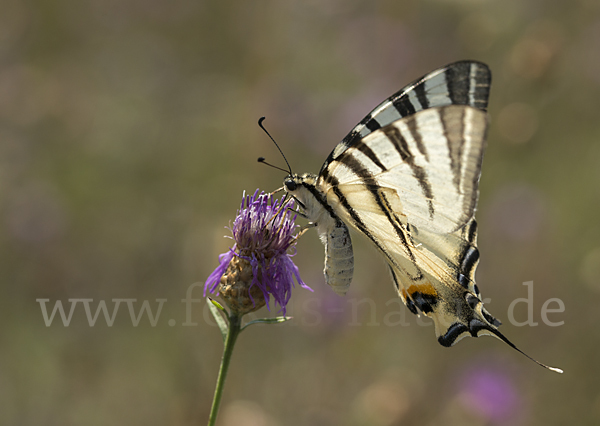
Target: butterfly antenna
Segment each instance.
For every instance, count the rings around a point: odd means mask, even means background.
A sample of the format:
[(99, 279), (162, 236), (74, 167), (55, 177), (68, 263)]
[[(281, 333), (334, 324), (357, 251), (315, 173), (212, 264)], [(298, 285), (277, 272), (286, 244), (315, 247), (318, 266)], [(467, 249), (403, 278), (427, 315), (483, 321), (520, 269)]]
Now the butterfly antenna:
[[(282, 168), (274, 165), (267, 162), (266, 161), (264, 157), (258, 157), (257, 161), (271, 167), (282, 171), (286, 173), (290, 173), (289, 171)], [(279, 191), (279, 190), (275, 191), (274, 190), (273, 194)]]
[(258, 124), (261, 128), (269, 137), (273, 142), (278, 149), (282, 156), (288, 167), (287, 171), (281, 168), (274, 166), (270, 164), (265, 161), (264, 157), (259, 157), (258, 160), (260, 162), (268, 165), (275, 168), (289, 173), (289, 175), (292, 175), (292, 172), (291, 167), (283, 152), (277, 143), (262, 124), (266, 117), (262, 116), (258, 121)]

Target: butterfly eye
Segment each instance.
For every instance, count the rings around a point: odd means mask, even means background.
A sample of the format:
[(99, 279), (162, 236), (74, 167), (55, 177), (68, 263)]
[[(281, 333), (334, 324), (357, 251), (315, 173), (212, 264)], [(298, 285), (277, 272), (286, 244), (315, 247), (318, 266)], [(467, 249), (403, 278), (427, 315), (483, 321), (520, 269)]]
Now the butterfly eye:
[(290, 179), (284, 182), (284, 186), (285, 185), (287, 190), (290, 191), (295, 191), (297, 188), (297, 183), (294, 181)]

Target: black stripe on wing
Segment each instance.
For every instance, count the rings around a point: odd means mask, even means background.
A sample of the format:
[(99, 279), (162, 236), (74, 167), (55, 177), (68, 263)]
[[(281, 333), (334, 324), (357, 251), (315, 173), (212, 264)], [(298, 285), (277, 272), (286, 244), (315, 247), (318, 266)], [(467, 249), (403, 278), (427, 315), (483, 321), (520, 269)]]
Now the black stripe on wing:
[[(383, 129), (385, 135), (394, 146), (404, 162), (408, 164), (412, 171), (415, 178), (418, 182), (422, 190), (428, 205), (430, 218), (433, 218), (435, 211), (432, 201), (434, 197), (431, 186), (429, 182), (426, 170), (414, 162), (414, 157), (411, 153), (406, 140), (398, 129), (393, 126), (389, 126)], [(421, 152), (426, 152), (420, 147), (423, 145), (421, 136), (415, 133), (413, 134)]]
[[(404, 252), (406, 257), (415, 263), (416, 275), (404, 270), (404, 273), (412, 279), (417, 280), (422, 278), (422, 273), (417, 266), (415, 258), (409, 243), (409, 233), (398, 218), (385, 194), (373, 179), (373, 175), (369, 170), (367, 165), (362, 163), (356, 156), (352, 155), (352, 151), (349, 151), (339, 158), (352, 174), (361, 180), (366, 190), (371, 194), (373, 202), (377, 205), (379, 209), (386, 217)], [(373, 241), (392, 263), (401, 268), (387, 253), (376, 236), (361, 218), (359, 213), (351, 204), (338, 186), (339, 182), (333, 175), (329, 174), (329, 169), (325, 169), (321, 174), (321, 179), (332, 187), (334, 193), (338, 198), (342, 207), (346, 210), (357, 228)], [(382, 171), (387, 170), (379, 157), (364, 143), (352, 148), (361, 152), (375, 165)], [(412, 158), (407, 145), (403, 147), (407, 157)], [(421, 170), (425, 180), (424, 170)], [(397, 149), (403, 148), (396, 145)], [(408, 159), (409, 164), (413, 163)]]
[[(415, 263), (415, 259), (409, 244), (407, 232), (393, 211), (388, 200), (383, 193), (379, 191), (380, 187), (372, 183), (372, 177), (368, 170), (359, 161), (352, 157), (345, 162), (346, 165), (363, 183), (372, 196), (373, 200), (385, 215), (389, 223), (393, 229), (404, 251), (406, 257)], [(363, 233), (366, 237), (370, 239), (392, 264), (396, 264), (395, 260), (389, 255), (376, 235), (362, 219), (358, 211), (350, 203), (343, 192), (339, 187), (339, 183), (335, 177), (329, 174), (327, 169), (322, 172), (322, 177), (331, 187), (333, 192), (339, 200), (340, 204), (346, 211), (352, 220), (355, 227)], [(422, 274), (416, 264), (417, 274), (414, 276), (407, 271), (403, 272), (414, 280), (422, 278)]]
[(320, 170), (325, 169), (329, 163), (340, 155), (357, 141), (375, 130), (388, 125), (399, 119), (413, 114), (424, 109), (455, 104), (468, 105), (486, 111), (491, 81), (491, 73), (487, 65), (476, 61), (465, 60), (456, 62), (436, 70), (416, 80), (391, 96), (381, 103), (354, 128), (331, 153)]
[[(446, 125), (444, 127), (444, 134), (446, 139), (450, 162), (450, 166), (453, 173), (453, 182), (456, 188), (456, 190), (460, 192), (460, 179), (461, 175), (460, 171), (461, 165), (461, 160), (463, 152), (464, 140), (461, 138), (464, 133), (464, 127), (465, 121), (464, 119), (465, 111), (463, 111), (460, 119), (457, 123), (461, 130), (453, 132), (453, 134), (458, 136), (458, 141), (452, 140), (448, 132), (450, 126)], [(444, 112), (442, 114), (442, 121), (446, 123), (447, 122)]]

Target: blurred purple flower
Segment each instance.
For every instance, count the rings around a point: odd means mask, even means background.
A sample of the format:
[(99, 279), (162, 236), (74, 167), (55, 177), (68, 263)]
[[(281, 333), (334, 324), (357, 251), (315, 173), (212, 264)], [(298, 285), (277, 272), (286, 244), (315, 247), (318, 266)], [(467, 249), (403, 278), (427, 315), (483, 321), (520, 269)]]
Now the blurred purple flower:
[(468, 405), (467, 409), (475, 411), (491, 422), (498, 423), (508, 422), (512, 424), (512, 421), (519, 417), (520, 399), (518, 391), (510, 377), (506, 374), (495, 368), (488, 366), (482, 366), (478, 367), (473, 367), (463, 374), (460, 387), (460, 394), (465, 397), (460, 399)]
[(291, 295), (291, 290), (294, 285), (294, 279), (304, 288), (313, 291), (300, 278), (298, 267), (292, 261), (293, 253), (289, 253), (295, 246), (298, 226), (294, 222), (297, 216), (293, 212), (295, 205), (293, 200), (284, 203), (285, 197), (280, 200), (274, 200), (274, 196), (261, 192), (257, 189), (252, 196), (244, 194), (240, 209), (231, 229), (235, 243), (229, 251), (219, 256), (219, 266), (210, 274), (205, 284), (205, 296), (207, 291), (218, 295), (219, 285), (230, 264), (235, 264), (235, 258), (245, 259), (251, 266), (252, 275), (247, 294), (255, 307), (256, 302), (251, 295), (257, 293), (251, 288), (255, 286), (262, 292), (268, 310), (271, 295), (276, 305), (281, 307), (280, 311), (285, 315), (286, 307)]

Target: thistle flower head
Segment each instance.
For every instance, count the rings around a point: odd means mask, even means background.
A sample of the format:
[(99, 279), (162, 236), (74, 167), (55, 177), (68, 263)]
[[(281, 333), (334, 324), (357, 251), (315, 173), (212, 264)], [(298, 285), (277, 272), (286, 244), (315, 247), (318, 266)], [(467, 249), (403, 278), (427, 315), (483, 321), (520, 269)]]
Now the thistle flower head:
[(292, 258), (297, 236), (293, 201), (275, 200), (273, 196), (257, 191), (252, 195), (244, 195), (239, 211), (231, 229), (235, 243), (229, 251), (219, 256), (219, 265), (208, 278), (205, 284), (205, 292), (220, 294), (230, 308), (240, 314), (252, 312), (266, 305), (270, 309), (270, 297), (279, 307), (284, 316), (295, 279), (303, 288), (313, 291), (301, 280), (297, 266), (293, 263)]

